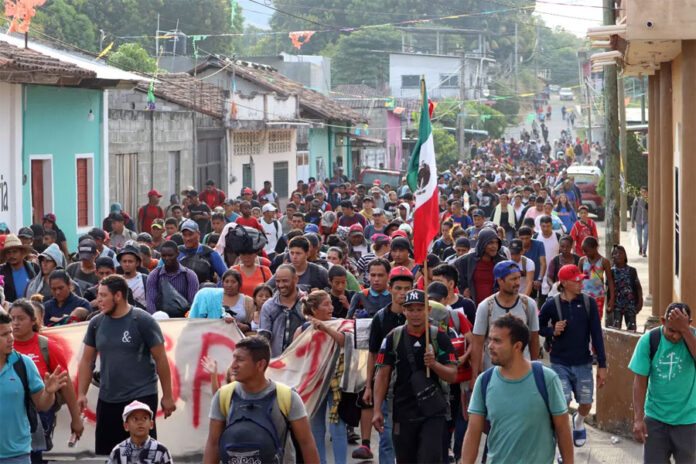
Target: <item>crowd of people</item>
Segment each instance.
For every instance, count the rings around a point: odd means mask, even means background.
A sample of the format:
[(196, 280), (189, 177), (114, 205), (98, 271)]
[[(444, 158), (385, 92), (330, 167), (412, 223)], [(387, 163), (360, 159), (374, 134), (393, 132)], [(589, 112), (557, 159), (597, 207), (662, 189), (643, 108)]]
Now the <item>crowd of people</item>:
[[(348, 443), (358, 444), (351, 457), (371, 460), (378, 451), (379, 463), (477, 462), (482, 434), (487, 435), (484, 457), (494, 462), (573, 463), (573, 448), (586, 445), (586, 421), (596, 388), (602, 388), (608, 376), (601, 325), (634, 331), (644, 301), (640, 281), (623, 247), (616, 243), (610, 257), (600, 255), (597, 228), (567, 167), (575, 163), (593, 163), (596, 152), (564, 132), (559, 140), (539, 146), (529, 136), (472, 143), (470, 159), (439, 173), (440, 229), (425, 263), (413, 262), (413, 197), (405, 179), (401, 185), (361, 185), (349, 180), (340, 168), (323, 182), (300, 180), (281, 213), (279, 198), (268, 180), (258, 193), (246, 187), (233, 199), (209, 180), (201, 193), (190, 186), (164, 208), (155, 189), (133, 218), (115, 202), (103, 224), (80, 237), (73, 254), (53, 214), (13, 235), (5, 225), (0, 241), (0, 285), (5, 312), (0, 313), (0, 413), (6, 433), (0, 435), (0, 463), (42, 462), (42, 451), (50, 450), (57, 408), (64, 404), (70, 412), (73, 440), (80, 439), (89, 385), (99, 384), (94, 452), (114, 463), (170, 463), (165, 436), (158, 442), (155, 415), (159, 407), (167, 418), (177, 409), (158, 318), (217, 318), (236, 325), (248, 337), (236, 345), (232, 364), (224, 369), (225, 385), (219, 386), (217, 363), (204, 360), (214, 390), (203, 462), (327, 462), (327, 433), (336, 464), (348, 462)], [(662, 462), (671, 455), (679, 462), (693, 462), (695, 450), (696, 399), (694, 390), (696, 347), (689, 308), (683, 303), (668, 307), (661, 331), (642, 336), (629, 367), (636, 373), (635, 436), (645, 443), (646, 462)], [(309, 329), (323, 332), (343, 350), (349, 333), (364, 332), (368, 354), (365, 387), (359, 392), (340, 391), (343, 356), (334, 365), (330, 386), (310, 417), (298, 393), (266, 376), (270, 359), (280, 355)], [(77, 372), (68, 373), (62, 348), (40, 333), (45, 328), (89, 320)], [(633, 206), (632, 224), (647, 232), (647, 188)], [(568, 408), (572, 398), (580, 405), (569, 418)], [(373, 427), (379, 434), (379, 445), (371, 444)], [(641, 239), (640, 254), (647, 253), (647, 237)], [(548, 355), (550, 368), (536, 361)], [(671, 356), (669, 370), (659, 363)]]

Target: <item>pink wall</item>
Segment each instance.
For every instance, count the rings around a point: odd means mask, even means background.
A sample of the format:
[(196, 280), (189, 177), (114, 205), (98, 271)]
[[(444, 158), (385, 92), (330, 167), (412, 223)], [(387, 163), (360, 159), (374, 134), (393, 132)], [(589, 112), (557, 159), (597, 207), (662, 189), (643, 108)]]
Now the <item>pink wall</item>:
[[(393, 169), (400, 170), (402, 163), (402, 121), (398, 116), (394, 115), (391, 111), (387, 111), (387, 162), (386, 164), (389, 169)], [(391, 161), (391, 147), (393, 144), (396, 148), (394, 162)]]

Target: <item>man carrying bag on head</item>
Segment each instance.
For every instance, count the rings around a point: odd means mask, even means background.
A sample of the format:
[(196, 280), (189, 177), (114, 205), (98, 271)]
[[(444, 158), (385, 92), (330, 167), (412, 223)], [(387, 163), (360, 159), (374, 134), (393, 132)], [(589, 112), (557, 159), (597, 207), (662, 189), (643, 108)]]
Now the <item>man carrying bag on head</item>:
[[(420, 290), (412, 290), (407, 295), (403, 307), (407, 323), (392, 330), (383, 341), (376, 363), (378, 369), (375, 380), (373, 424), (380, 434), (385, 426), (381, 406), (390, 382), (392, 370), (397, 370), (394, 387), (393, 420), (393, 439), (397, 463), (415, 462), (422, 463), (433, 463), (442, 462), (442, 446), (435, 445), (442, 443), (448, 409), (447, 383), (455, 383), (457, 374), (457, 359), (452, 345), (447, 335), (436, 327), (427, 325), (428, 316), (425, 307), (425, 293)], [(426, 343), (426, 330), (430, 331), (430, 344)], [(430, 371), (428, 376), (426, 368)]]

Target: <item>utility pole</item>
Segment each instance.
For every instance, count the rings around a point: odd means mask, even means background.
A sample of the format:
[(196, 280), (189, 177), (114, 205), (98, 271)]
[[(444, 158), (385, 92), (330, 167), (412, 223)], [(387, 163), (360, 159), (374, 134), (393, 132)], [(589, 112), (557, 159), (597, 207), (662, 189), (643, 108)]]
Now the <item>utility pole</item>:
[(588, 142), (591, 146), (592, 142), (592, 109), (593, 111), (592, 99), (590, 83), (587, 81), (583, 87), (586, 91), (586, 97), (588, 120), (588, 126), (586, 134), (587, 136)]
[(467, 153), (465, 137), (465, 121), (466, 119), (464, 115), (466, 111), (466, 101), (465, 76), (466, 52), (463, 48), (461, 53), (460, 75), (459, 79), (460, 93), (459, 91), (460, 109), (457, 118), (458, 143), (459, 159), (463, 160), (467, 157)]
[(640, 78), (641, 98), (641, 124), (645, 124), (646, 122), (646, 109), (645, 86), (645, 78), (642, 74), (638, 77)]
[(158, 12), (157, 17), (157, 29), (155, 35), (155, 52), (154, 56), (157, 57), (159, 56), (159, 44), (160, 24), (160, 15)]
[(626, 118), (625, 95), (625, 86), (623, 77), (618, 77), (618, 84), (619, 119), (620, 147), (620, 158), (621, 162), (620, 169), (620, 173), (623, 177), (623, 187), (620, 191), (620, 227), (621, 231), (627, 231), (627, 220), (626, 216), (627, 206), (627, 197), (626, 193), (627, 181), (627, 137)]
[[(618, 144), (619, 140), (618, 107), (617, 76), (617, 65), (606, 65), (604, 70), (605, 119), (606, 157), (605, 183), (606, 189), (606, 211), (605, 256), (611, 256), (612, 246), (620, 242), (620, 216), (619, 212), (620, 206), (619, 191), (620, 157)], [(604, 12), (604, 25), (615, 25), (615, 19), (614, 0), (603, 0)]]
[(535, 99), (538, 92), (538, 88), (539, 72), (538, 66), (539, 32), (539, 28), (537, 24), (536, 29), (535, 45), (534, 54), (535, 74), (534, 79)]
[(518, 84), (518, 65), (519, 61), (518, 54), (518, 25), (515, 21), (515, 33), (514, 56), (514, 83), (515, 97), (517, 102), (519, 93)]

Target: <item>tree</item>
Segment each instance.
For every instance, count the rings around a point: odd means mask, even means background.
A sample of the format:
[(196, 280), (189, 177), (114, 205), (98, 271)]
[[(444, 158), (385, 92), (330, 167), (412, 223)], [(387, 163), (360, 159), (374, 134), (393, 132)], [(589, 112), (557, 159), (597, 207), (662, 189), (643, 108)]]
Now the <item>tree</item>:
[(437, 164), (442, 171), (447, 168), (452, 164), (457, 164), (458, 158), (458, 152), (457, 143), (453, 134), (448, 131), (441, 126), (437, 125), (432, 125), (432, 132)]
[(400, 45), (400, 33), (392, 28), (381, 28), (377, 29), (367, 29), (356, 31), (339, 39), (336, 48), (335, 54), (332, 58), (332, 80), (334, 85), (347, 84), (365, 84), (380, 89), (388, 82), (389, 72), (389, 59), (387, 54), (374, 51), (377, 50), (393, 50)]
[(507, 126), (507, 121), (504, 115), (498, 111), (484, 104), (467, 103), (465, 112), (467, 115), (465, 119), (465, 127), (473, 129), (481, 129), (486, 130), (491, 138), (500, 138), (504, 133)]
[(139, 43), (127, 43), (120, 46), (117, 51), (111, 54), (108, 58), (108, 63), (113, 66), (129, 71), (137, 71), (150, 74), (155, 72), (156, 66), (156, 60), (148, 55), (147, 51)]
[(97, 51), (98, 45), (96, 38), (96, 29), (90, 18), (83, 14), (77, 12), (75, 8), (64, 0), (53, 0), (53, 1), (36, 10), (37, 12), (34, 23), (37, 26), (47, 35), (62, 42), (69, 43), (78, 47), (84, 50), (93, 52)]

